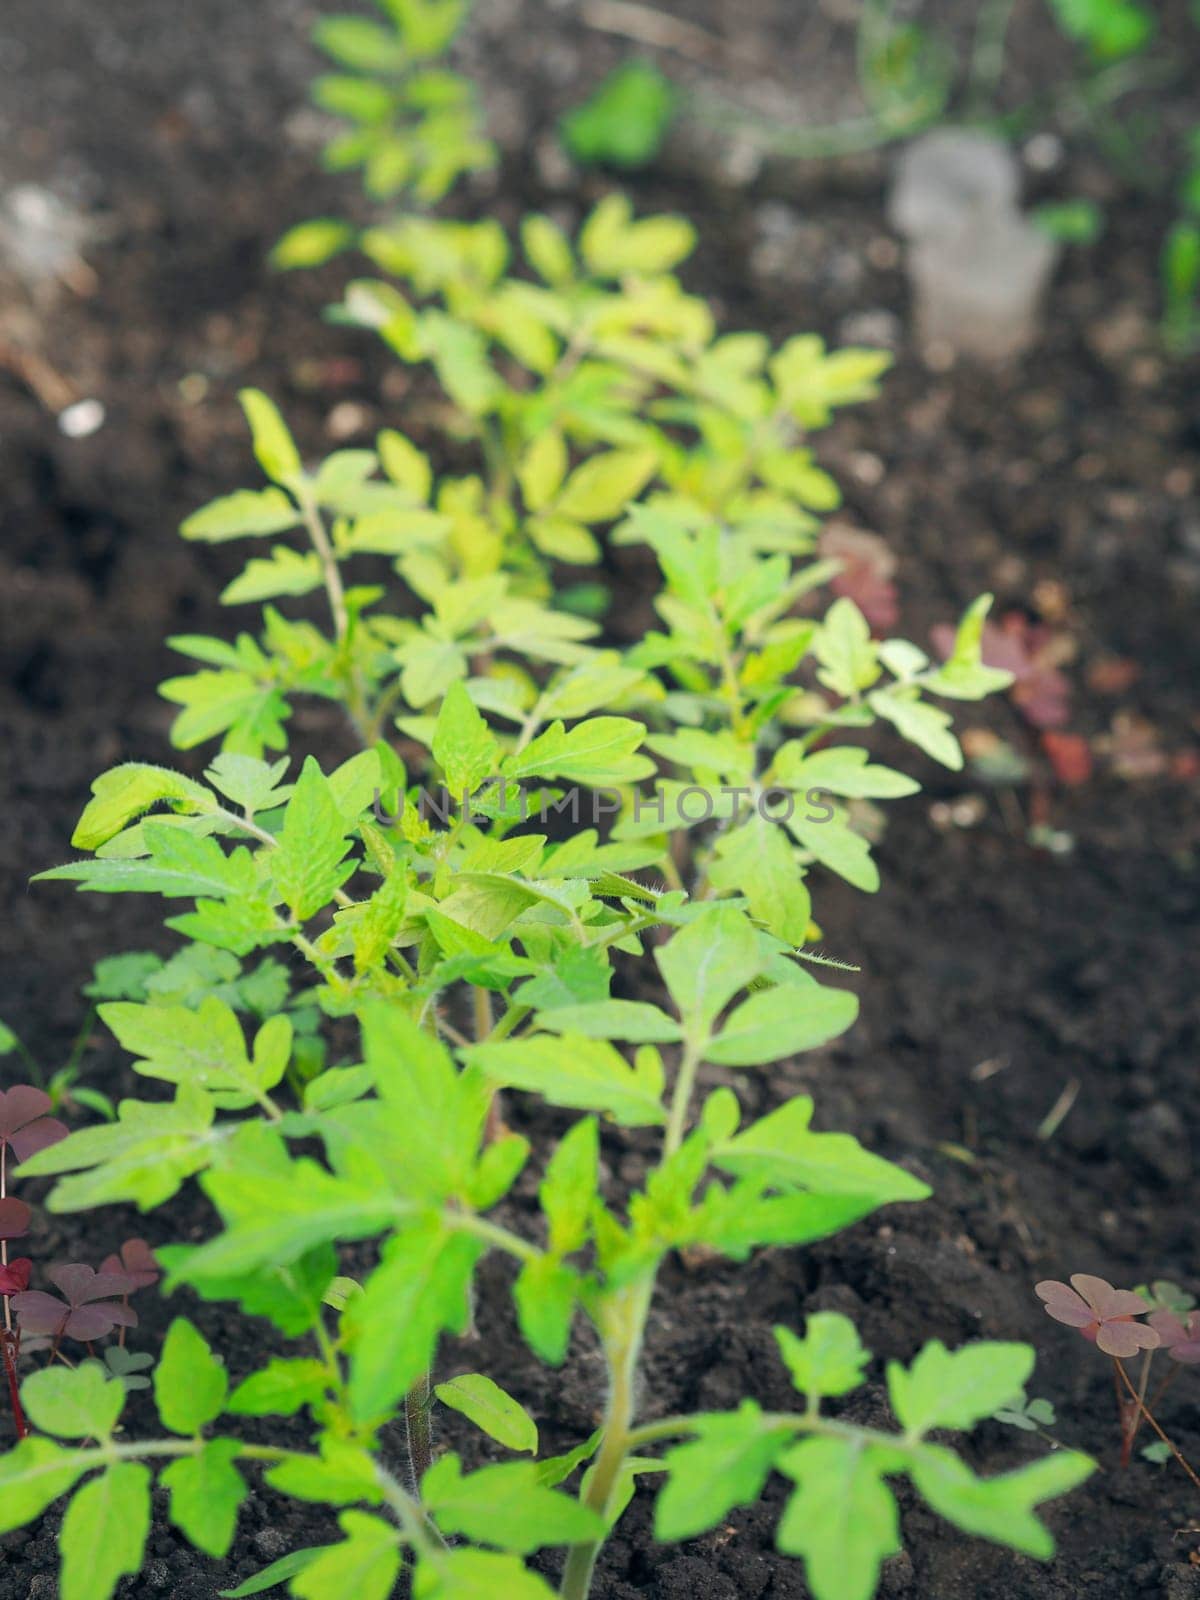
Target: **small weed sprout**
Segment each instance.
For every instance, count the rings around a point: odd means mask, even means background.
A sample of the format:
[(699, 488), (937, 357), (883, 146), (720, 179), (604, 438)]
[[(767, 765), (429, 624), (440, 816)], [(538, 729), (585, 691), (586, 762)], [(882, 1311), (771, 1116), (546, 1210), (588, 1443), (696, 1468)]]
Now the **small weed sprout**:
[[(1200, 1314), (1192, 1309), (1194, 1299), (1172, 1283), (1161, 1280), (1134, 1290), (1118, 1290), (1105, 1280), (1088, 1274), (1073, 1274), (1069, 1285), (1052, 1279), (1038, 1283), (1034, 1288), (1050, 1317), (1072, 1328), (1112, 1360), (1121, 1447), (1121, 1466), (1128, 1466), (1141, 1422), (1145, 1421), (1158, 1436), (1157, 1443), (1146, 1447), (1141, 1454), (1156, 1463), (1173, 1456), (1199, 1491), (1200, 1479), (1161, 1426), (1155, 1413), (1170, 1384), (1182, 1367), (1200, 1362)], [(1153, 1354), (1161, 1348), (1176, 1364), (1153, 1393), (1149, 1388)], [(1135, 1383), (1123, 1363), (1141, 1352), (1141, 1362)]]

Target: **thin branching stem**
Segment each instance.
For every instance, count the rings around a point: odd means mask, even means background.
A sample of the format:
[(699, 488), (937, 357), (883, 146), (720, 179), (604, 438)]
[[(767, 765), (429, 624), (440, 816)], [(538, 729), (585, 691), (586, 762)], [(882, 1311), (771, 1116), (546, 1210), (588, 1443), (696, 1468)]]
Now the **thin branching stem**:
[(1120, 1382), (1123, 1383), (1131, 1399), (1158, 1437), (1167, 1447), (1196, 1489), (1200, 1492), (1200, 1479), (1174, 1443), (1162, 1428), (1139, 1394), (1129, 1377), (1120, 1359), (1114, 1357), (1114, 1367)]

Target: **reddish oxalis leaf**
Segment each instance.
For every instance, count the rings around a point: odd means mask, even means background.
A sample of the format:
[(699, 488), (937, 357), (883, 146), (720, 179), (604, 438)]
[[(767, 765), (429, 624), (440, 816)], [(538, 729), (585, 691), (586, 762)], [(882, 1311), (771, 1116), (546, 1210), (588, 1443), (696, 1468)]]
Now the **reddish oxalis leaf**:
[(1047, 1279), (1035, 1285), (1035, 1291), (1045, 1304), (1046, 1311), (1052, 1318), (1076, 1329), (1103, 1352), (1115, 1357), (1130, 1357), (1140, 1349), (1156, 1349), (1161, 1341), (1155, 1329), (1133, 1319), (1149, 1310), (1145, 1301), (1132, 1291), (1118, 1290), (1101, 1278), (1087, 1274), (1073, 1274), (1069, 1285)]
[(1186, 1321), (1174, 1313), (1165, 1309), (1156, 1312), (1148, 1319), (1150, 1325), (1159, 1335), (1160, 1342), (1170, 1358), (1178, 1362), (1188, 1364), (1200, 1363), (1200, 1311), (1193, 1311), (1188, 1314)]
[(30, 1085), (17, 1085), (7, 1091), (0, 1091), (0, 1145), (7, 1144), (17, 1159), (21, 1160), (67, 1137), (68, 1130), (63, 1123), (48, 1115), (53, 1104), (48, 1094)]
[(62, 1299), (38, 1289), (14, 1295), (11, 1302), (18, 1315), (23, 1333), (69, 1337), (85, 1342), (104, 1336), (116, 1326), (136, 1326), (138, 1320), (135, 1311), (113, 1298), (129, 1294), (137, 1287), (126, 1273), (95, 1272), (91, 1267), (79, 1263), (50, 1268), (47, 1275), (63, 1295)]
[(27, 1289), (31, 1277), (32, 1263), (31, 1258), (17, 1258), (4, 1265), (0, 1265), (0, 1295), (13, 1295)]
[(22, 1236), (27, 1232), (32, 1213), (28, 1205), (13, 1197), (0, 1198), (0, 1239), (6, 1240)]
[(144, 1239), (129, 1239), (120, 1247), (120, 1251), (105, 1258), (100, 1267), (101, 1274), (121, 1274), (129, 1278), (135, 1290), (153, 1285), (162, 1275), (152, 1252)]

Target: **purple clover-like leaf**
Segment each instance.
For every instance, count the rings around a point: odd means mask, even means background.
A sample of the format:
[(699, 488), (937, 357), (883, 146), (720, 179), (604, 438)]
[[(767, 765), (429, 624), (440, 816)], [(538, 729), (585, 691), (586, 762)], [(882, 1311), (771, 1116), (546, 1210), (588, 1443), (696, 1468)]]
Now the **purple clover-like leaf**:
[(1104, 1279), (1088, 1274), (1073, 1274), (1069, 1285), (1052, 1279), (1037, 1284), (1034, 1289), (1052, 1318), (1075, 1329), (1104, 1353), (1117, 1358), (1131, 1357), (1140, 1349), (1156, 1349), (1162, 1340), (1155, 1328), (1135, 1320), (1150, 1309), (1146, 1302), (1132, 1291), (1116, 1289)]
[(16, 1198), (9, 1196), (0, 1199), (0, 1239), (7, 1240), (22, 1236), (27, 1232), (32, 1213), (28, 1205)]
[(1190, 1311), (1185, 1320), (1170, 1311), (1160, 1309), (1149, 1318), (1150, 1327), (1158, 1334), (1161, 1345), (1171, 1359), (1184, 1364), (1200, 1363), (1200, 1311)]
[(145, 1240), (134, 1238), (124, 1242), (118, 1252), (110, 1255), (102, 1262), (100, 1270), (103, 1274), (119, 1274), (128, 1278), (133, 1286), (129, 1292), (152, 1286), (161, 1277), (161, 1270)]
[(17, 1085), (6, 1091), (0, 1091), (0, 1145), (6, 1144), (19, 1161), (67, 1137), (69, 1131), (64, 1124), (48, 1114), (54, 1108), (50, 1096), (30, 1085)]
[(109, 1333), (117, 1326), (137, 1326), (137, 1314), (116, 1297), (127, 1295), (137, 1286), (126, 1273), (96, 1272), (90, 1267), (82, 1264), (68, 1264), (49, 1269), (47, 1276), (61, 1292), (62, 1299), (39, 1289), (13, 1295), (11, 1303), (18, 1316), (23, 1334), (68, 1337), (88, 1343)]

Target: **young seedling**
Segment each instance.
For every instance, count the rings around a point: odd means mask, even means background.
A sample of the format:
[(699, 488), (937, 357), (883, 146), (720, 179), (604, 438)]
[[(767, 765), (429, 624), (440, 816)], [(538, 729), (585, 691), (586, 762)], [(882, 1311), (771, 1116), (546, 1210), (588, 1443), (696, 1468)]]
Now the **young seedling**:
[(30, 1207), (9, 1193), (12, 1164), (26, 1159), (67, 1137), (67, 1127), (51, 1115), (52, 1101), (45, 1092), (31, 1085), (20, 1084), (0, 1093), (0, 1293), (4, 1307), (0, 1346), (18, 1438), (25, 1436), (28, 1431), (19, 1395), (17, 1364), (20, 1353), (20, 1331), (13, 1326), (13, 1307), (28, 1287), (32, 1269), (31, 1257), (9, 1258), (9, 1241), (26, 1235), (32, 1215)]
[[(879, 638), (854, 598), (816, 599), (840, 566), (812, 556), (837, 492), (807, 443), (840, 407), (872, 397), (888, 358), (798, 335), (776, 350), (758, 333), (718, 335), (712, 311), (673, 276), (694, 240), (682, 217), (640, 218), (614, 193), (570, 237), (544, 216), (523, 220), (521, 272), (498, 225), (400, 216), (360, 240), (384, 279), (349, 286), (344, 318), (373, 327), (405, 363), (428, 365), (445, 392), (447, 427), (478, 471), (454, 478), (398, 431), (307, 464), (281, 415), (259, 390), (241, 396), (265, 486), (222, 496), (183, 525), (192, 540), (267, 539), (222, 598), (266, 604), (259, 636), (173, 640), (200, 668), (165, 684), (178, 749), (222, 741), (201, 778), (133, 762), (100, 775), (72, 839), (82, 856), (41, 876), (97, 892), (159, 894), (183, 946), (164, 964), (133, 957), (96, 975), (100, 1015), (149, 1087), (103, 1122), (29, 1155), (26, 1172), (54, 1178), (52, 1210), (162, 1206), (195, 1179), (218, 1220), (210, 1238), (157, 1251), (167, 1282), (272, 1323), (290, 1348), (235, 1382), (191, 1322), (172, 1323), (153, 1380), (162, 1438), (114, 1437), (136, 1370), (120, 1345), (71, 1367), (57, 1345), (134, 1325), (127, 1297), (154, 1269), (143, 1248), (49, 1274), (60, 1296), (22, 1286), (11, 1302), (53, 1357), (21, 1389), (32, 1436), (0, 1460), (0, 1532), (28, 1522), (63, 1495), (63, 1595), (104, 1600), (143, 1557), (154, 1465), (177, 1527), (202, 1552), (226, 1554), (255, 1469), (271, 1491), (338, 1508), (342, 1540), (286, 1557), (255, 1582), (288, 1581), (297, 1600), (389, 1596), (404, 1571), (418, 1600), (549, 1600), (552, 1590), (525, 1557), (560, 1548), (560, 1600), (586, 1600), (601, 1549), (639, 1484), (658, 1484), (657, 1536), (693, 1538), (755, 1501), (772, 1471), (795, 1485), (777, 1535), (780, 1551), (803, 1558), (815, 1600), (868, 1600), (899, 1535), (890, 1480), (901, 1476), (955, 1524), (1043, 1558), (1053, 1543), (1033, 1509), (1093, 1470), (1070, 1451), (989, 1479), (929, 1435), (989, 1417), (1030, 1378), (1032, 1350), (994, 1341), (950, 1353), (937, 1340), (885, 1375), (898, 1432), (861, 1427), (839, 1409), (872, 1361), (845, 1318), (820, 1314), (778, 1339), (802, 1403), (775, 1414), (748, 1396), (729, 1412), (644, 1417), (643, 1355), (665, 1263), (678, 1251), (744, 1260), (757, 1248), (799, 1248), (930, 1191), (920, 1176), (814, 1124), (813, 1101), (796, 1095), (749, 1122), (728, 1079), (830, 1044), (855, 1021), (856, 996), (812, 976), (810, 878), (827, 869), (870, 891), (878, 872), (846, 801), (903, 796), (917, 787), (853, 742), (882, 720), (948, 768), (964, 760), (941, 701), (975, 700), (1010, 680), (980, 659), (987, 597), (969, 607), (940, 666), (905, 639)], [(462, 106), (453, 82), (427, 69), (462, 15), (456, 0), (387, 0), (391, 27), (341, 18), (321, 33), (348, 79), (322, 91), (357, 123), (338, 159), (365, 162), (370, 183), (427, 195), (472, 160), (468, 135), (429, 150), (436, 104)], [(561, 1456), (538, 1460), (537, 1421), (486, 1372), (430, 1383), (441, 1349), (470, 1324), (480, 1260), (505, 1255), (520, 1334), (540, 1361), (561, 1365), (584, 1318), (603, 1357), (602, 1426)], [(607, 546), (649, 545), (663, 577), (652, 603), (662, 630), (614, 643), (555, 582), (560, 565), (594, 566)], [(363, 748), (337, 766), (287, 757), (292, 701), (306, 694), (336, 706)], [(468, 1472), (431, 1439), (435, 1399), (518, 1456)], [(521, 1132), (526, 1096), (545, 1102), (561, 1136), (537, 1156)], [(501, 1206), (535, 1159), (539, 1215), (519, 1227)], [(304, 1413), (312, 1449), (259, 1442), (271, 1419)], [(294, 264), (351, 242), (322, 226), (281, 248)], [(330, 626), (287, 618), (275, 602), (324, 590)], [(615, 1181), (628, 1128), (648, 1154), (636, 1183)], [(703, 817), (666, 812), (687, 791), (720, 798)], [(362, 1283), (347, 1282), (341, 1251), (353, 1245)], [(606, 799), (602, 819), (575, 813), (586, 796)], [(409, 1460), (388, 1459), (403, 1420)], [(430, 788), (454, 797), (430, 814)]]
[[(1073, 1328), (1112, 1360), (1121, 1445), (1121, 1466), (1127, 1468), (1142, 1419), (1157, 1433), (1160, 1445), (1172, 1454), (1199, 1491), (1200, 1479), (1162, 1428), (1154, 1413), (1175, 1372), (1169, 1373), (1155, 1395), (1147, 1401), (1153, 1353), (1161, 1347), (1180, 1365), (1200, 1361), (1200, 1315), (1186, 1311), (1186, 1320), (1165, 1306), (1153, 1309), (1160, 1294), (1177, 1306), (1180, 1292), (1172, 1284), (1156, 1283), (1153, 1290), (1118, 1290), (1102, 1279), (1088, 1274), (1073, 1274), (1069, 1284), (1047, 1279), (1034, 1287), (1050, 1317)], [(1136, 1385), (1123, 1363), (1141, 1351), (1142, 1357)]]

